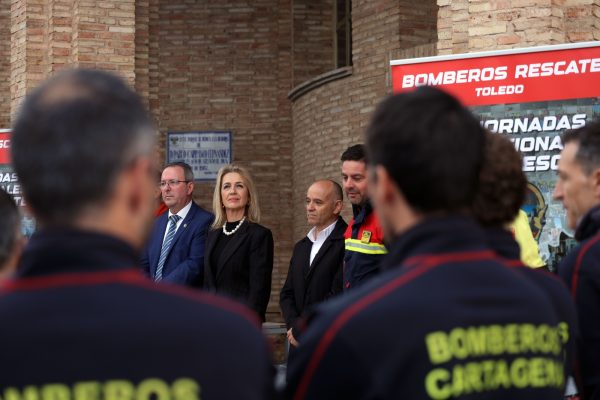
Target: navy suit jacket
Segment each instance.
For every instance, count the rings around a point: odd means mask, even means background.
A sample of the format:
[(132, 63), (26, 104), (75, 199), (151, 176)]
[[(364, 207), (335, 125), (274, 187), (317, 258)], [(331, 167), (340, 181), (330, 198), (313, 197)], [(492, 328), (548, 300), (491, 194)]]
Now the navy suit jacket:
[[(204, 256), (207, 231), (214, 218), (213, 214), (206, 211), (192, 202), (191, 208), (177, 230), (163, 268), (163, 281), (191, 286), (201, 287), (204, 273)], [(142, 254), (141, 264), (144, 271), (150, 278), (154, 277), (160, 256), (162, 244), (168, 221), (168, 213), (164, 213), (156, 219), (153, 230), (147, 245)]]

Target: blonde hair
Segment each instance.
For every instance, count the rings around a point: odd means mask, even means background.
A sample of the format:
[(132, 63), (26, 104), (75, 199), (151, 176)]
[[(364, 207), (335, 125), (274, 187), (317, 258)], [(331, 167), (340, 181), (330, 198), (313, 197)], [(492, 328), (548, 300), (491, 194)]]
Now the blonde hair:
[(248, 221), (258, 223), (260, 220), (260, 211), (258, 197), (256, 187), (250, 174), (247, 169), (241, 166), (233, 164), (229, 164), (221, 168), (218, 172), (215, 189), (213, 195), (213, 211), (215, 215), (215, 220), (211, 226), (214, 230), (220, 228), (227, 220), (221, 197), (221, 189), (223, 177), (229, 173), (238, 173), (242, 178), (248, 190), (248, 203), (246, 206), (245, 215)]

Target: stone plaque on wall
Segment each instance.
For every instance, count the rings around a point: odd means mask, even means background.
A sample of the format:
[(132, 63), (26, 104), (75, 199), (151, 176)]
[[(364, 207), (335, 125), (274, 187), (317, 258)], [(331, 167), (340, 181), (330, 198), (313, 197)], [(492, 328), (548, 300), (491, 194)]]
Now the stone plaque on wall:
[(185, 162), (192, 167), (196, 181), (213, 181), (216, 179), (218, 170), (223, 166), (231, 163), (232, 157), (232, 133), (229, 131), (195, 131), (191, 132), (168, 132), (167, 138), (166, 163), (181, 161)]

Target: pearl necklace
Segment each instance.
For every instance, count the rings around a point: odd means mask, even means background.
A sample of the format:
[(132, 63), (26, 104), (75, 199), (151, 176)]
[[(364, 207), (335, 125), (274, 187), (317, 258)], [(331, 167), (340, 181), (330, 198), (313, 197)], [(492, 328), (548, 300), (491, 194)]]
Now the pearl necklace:
[(226, 226), (227, 222), (224, 223), (222, 229), (223, 233), (228, 236), (232, 235), (240, 228), (244, 221), (245, 221), (246, 217), (244, 216), (233, 230), (228, 232), (226, 229)]

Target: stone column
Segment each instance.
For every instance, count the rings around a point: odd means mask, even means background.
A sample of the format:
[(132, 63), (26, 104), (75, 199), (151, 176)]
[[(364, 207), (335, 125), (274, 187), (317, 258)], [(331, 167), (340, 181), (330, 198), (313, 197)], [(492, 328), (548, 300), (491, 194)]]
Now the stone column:
[[(78, 67), (97, 68), (116, 72), (125, 78), (133, 85), (135, 80), (135, 41), (136, 5), (134, 0), (11, 0), (10, 5), (10, 112), (13, 116), (26, 93), (54, 72), (65, 67)], [(3, 4), (8, 0), (0, 0)], [(4, 17), (0, 12), (0, 20)]]
[(448, 54), (501, 49), (505, 48), (526, 47), (594, 40), (600, 39), (600, 2), (592, 0), (436, 0), (439, 7), (438, 18), (438, 54)]

